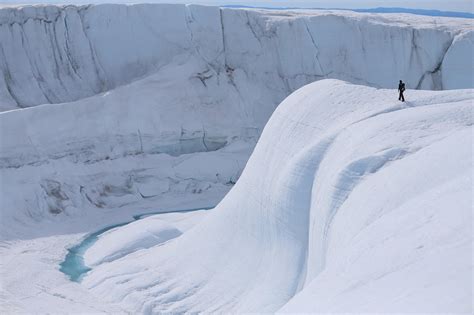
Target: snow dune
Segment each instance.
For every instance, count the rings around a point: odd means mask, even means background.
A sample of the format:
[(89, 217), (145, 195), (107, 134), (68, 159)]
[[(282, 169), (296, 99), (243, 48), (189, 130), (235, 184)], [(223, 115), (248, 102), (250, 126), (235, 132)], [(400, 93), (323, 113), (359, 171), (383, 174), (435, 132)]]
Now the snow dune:
[(274, 112), (239, 180), (218, 206), (198, 224), (173, 240), (98, 264), (83, 280), (83, 285), (100, 298), (134, 312), (150, 313), (169, 312), (471, 312), (472, 190), (472, 157), (473, 91), (406, 91), (408, 103), (397, 102), (393, 90), (377, 89), (334, 80), (323, 80), (303, 87), (292, 94)]

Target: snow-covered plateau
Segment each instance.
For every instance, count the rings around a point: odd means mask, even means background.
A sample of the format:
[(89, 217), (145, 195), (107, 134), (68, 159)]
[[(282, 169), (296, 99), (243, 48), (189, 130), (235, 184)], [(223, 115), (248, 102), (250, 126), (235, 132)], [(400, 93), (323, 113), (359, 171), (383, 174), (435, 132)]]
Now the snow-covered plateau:
[[(407, 14), (374, 14), (334, 11), (233, 9), (190, 5), (105, 5), (77, 6), (21, 6), (0, 8), (0, 285), (0, 313), (235, 313), (473, 313), (473, 215), (474, 27), (471, 19), (424, 17)], [(406, 81), (405, 104), (396, 100), (398, 79)]]

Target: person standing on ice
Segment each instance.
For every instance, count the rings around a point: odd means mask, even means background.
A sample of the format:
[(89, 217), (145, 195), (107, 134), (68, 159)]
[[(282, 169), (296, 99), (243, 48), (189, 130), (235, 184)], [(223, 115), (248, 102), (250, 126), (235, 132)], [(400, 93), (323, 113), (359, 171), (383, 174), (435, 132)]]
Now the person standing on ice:
[(400, 101), (405, 102), (404, 96), (403, 94), (405, 90), (405, 83), (401, 80), (400, 79), (398, 88), (399, 94), (399, 100), (402, 100)]

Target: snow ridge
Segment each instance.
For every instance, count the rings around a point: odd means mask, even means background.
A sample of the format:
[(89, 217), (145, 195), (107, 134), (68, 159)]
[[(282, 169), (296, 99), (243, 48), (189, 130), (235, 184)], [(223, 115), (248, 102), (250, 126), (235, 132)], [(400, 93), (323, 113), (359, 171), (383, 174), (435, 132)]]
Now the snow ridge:
[[(278, 107), (266, 127), (238, 182), (215, 209), (202, 222), (173, 241), (97, 265), (84, 279), (83, 284), (101, 298), (135, 312), (151, 313), (164, 312), (357, 312), (430, 311), (465, 312), (471, 308), (469, 297), (464, 294), (470, 285), (466, 272), (469, 268), (470, 188), (465, 183), (472, 169), (472, 158), (468, 143), (472, 132), (472, 90), (433, 92), (412, 90), (410, 102), (402, 107), (389, 100), (393, 91), (354, 85), (335, 80), (323, 80), (304, 87), (292, 94)], [(367, 301), (370, 292), (377, 292), (377, 301)], [(447, 206), (459, 197), (462, 201), (451, 207)], [(460, 232), (455, 235), (449, 232), (453, 228)]]

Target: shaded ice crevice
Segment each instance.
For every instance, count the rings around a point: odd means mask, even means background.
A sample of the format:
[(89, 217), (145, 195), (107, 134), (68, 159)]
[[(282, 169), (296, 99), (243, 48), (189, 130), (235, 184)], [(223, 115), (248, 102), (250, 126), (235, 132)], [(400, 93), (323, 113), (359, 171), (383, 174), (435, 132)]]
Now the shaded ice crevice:
[(420, 78), (417, 85), (416, 85), (415, 89), (420, 89), (426, 77), (430, 75), (434, 85), (434, 89), (437, 90), (441, 90), (443, 89), (443, 85), (441, 77), (442, 74), (441, 71), (442, 66), (447, 54), (451, 48), (458, 34), (452, 36), (447, 44), (445, 49), (444, 49), (438, 62), (437, 62), (435, 67), (431, 70), (426, 71)]

